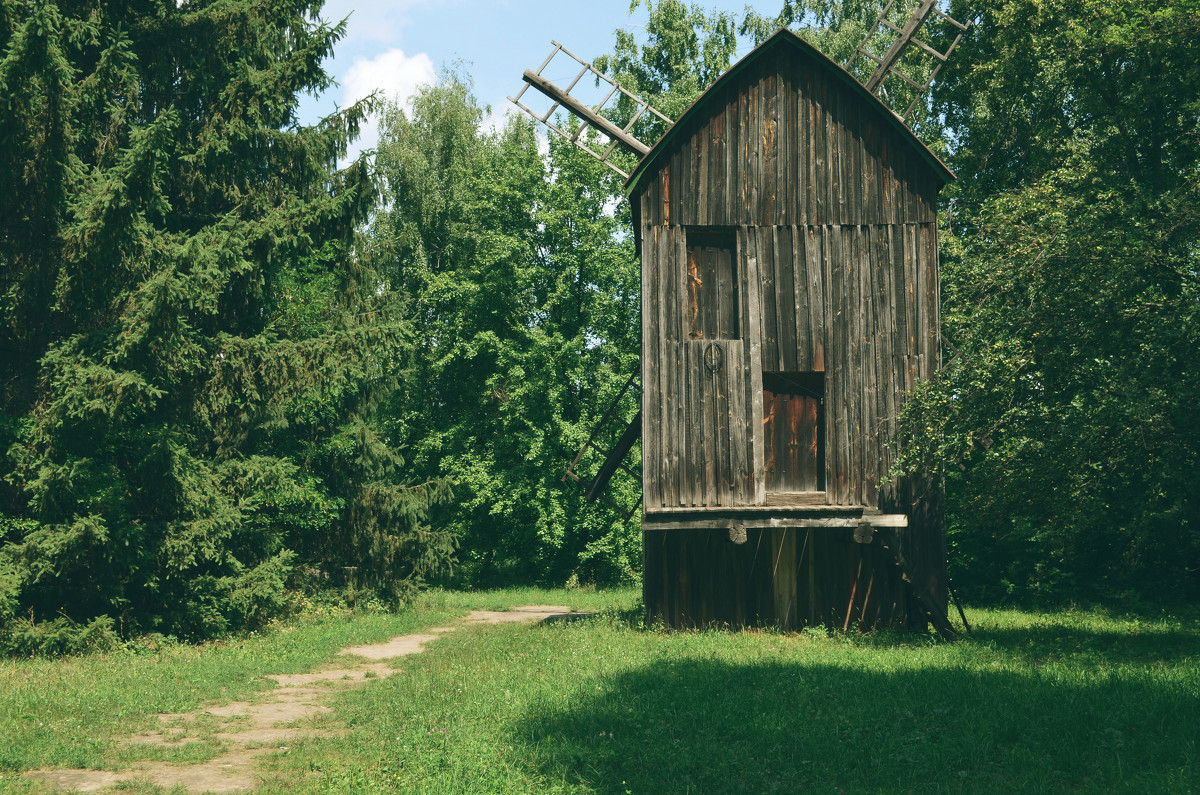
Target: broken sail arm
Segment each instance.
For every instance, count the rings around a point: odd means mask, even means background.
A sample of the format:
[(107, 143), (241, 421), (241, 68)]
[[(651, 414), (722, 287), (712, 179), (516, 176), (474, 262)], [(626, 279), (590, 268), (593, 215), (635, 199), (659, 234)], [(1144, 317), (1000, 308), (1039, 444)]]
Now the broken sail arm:
[[(889, 0), (846, 65), (848, 70), (860, 56), (878, 64), (864, 86), (873, 94), (887, 94), (883, 84), (890, 77), (896, 77), (913, 88), (915, 93), (903, 114), (896, 114), (905, 122), (953, 52), (970, 26), (970, 22), (963, 24), (952, 18), (938, 8), (936, 0), (921, 0), (904, 26), (900, 27), (889, 20), (895, 0)], [(916, 37), (932, 14), (954, 28), (958, 32), (944, 53)], [(934, 62), (934, 66), (923, 83), (913, 79), (898, 68), (907, 50), (914, 46)], [(871, 45), (885, 36), (885, 29), (896, 36), (879, 56), (871, 52)]]
[[(591, 155), (624, 178), (630, 176), (611, 158), (618, 145), (640, 158), (651, 148), (631, 133), (635, 125), (648, 112), (670, 126), (672, 120), (555, 41), (554, 49), (537, 70), (526, 70), (523, 75), (525, 84), (517, 95), (508, 99), (531, 116)], [(559, 53), (563, 53), (580, 66), (580, 70), (564, 89), (542, 74)], [(593, 79), (608, 86), (607, 92), (597, 104), (589, 106), (571, 93), (580, 85), (580, 81), (589, 76)], [(635, 110), (626, 124), (622, 126), (604, 114), (612, 112), (608, 105), (615, 98), (623, 97), (634, 103)], [(531, 86), (552, 100), (553, 104), (544, 114), (540, 114), (521, 100)], [(580, 126), (573, 131), (565, 130), (551, 119), (560, 106), (581, 121)], [(595, 150), (585, 142), (585, 132), (589, 126), (608, 139), (609, 144), (600, 151)]]

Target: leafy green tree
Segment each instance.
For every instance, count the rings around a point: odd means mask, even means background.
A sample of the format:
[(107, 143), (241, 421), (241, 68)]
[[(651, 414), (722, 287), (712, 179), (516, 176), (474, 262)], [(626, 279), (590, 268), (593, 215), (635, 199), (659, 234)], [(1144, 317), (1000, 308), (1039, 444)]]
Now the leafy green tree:
[(423, 88), (412, 101), (411, 113), (394, 106), (386, 113), (377, 161), (389, 207), (372, 224), (373, 241), (388, 254), (387, 281), (407, 302), (406, 313), (419, 319), (416, 342), (405, 359), (407, 376), (392, 396), (388, 413), (390, 439), (407, 449), (417, 478), (445, 478), (457, 496), (436, 518), (463, 539), (461, 580), (478, 583), (561, 582), (571, 576), (603, 582), (630, 578), (640, 561), (636, 529), (584, 502), (579, 491), (560, 483), (561, 475), (589, 420), (582, 403), (597, 385), (607, 386), (635, 368), (638, 272), (627, 237), (622, 239), (607, 205), (611, 195), (602, 167), (572, 147), (553, 142), (546, 166), (530, 123), (512, 119), (499, 131), (481, 131), (484, 114), (461, 76), (447, 72), (437, 85)]
[(955, 3), (952, 13), (976, 24), (935, 93), (933, 106), (951, 130), (959, 182), (951, 194), (943, 244), (943, 322), (951, 365), (909, 408), (910, 458), (948, 462), (950, 528), (966, 587), (980, 596), (1152, 600), (1194, 599), (1200, 591), (1200, 539), (1196, 483), (1200, 470), (1200, 434), (1193, 413), (1200, 396), (1200, 124), (1200, 5), (1174, 0), (1143, 4), (1073, 1), (1037, 3), (1016, 0), (997, 4)]
[(338, 578), (352, 565), (374, 584), (394, 589), (438, 568), (452, 550), (449, 537), (429, 531), (422, 518), (433, 489), (403, 487), (399, 457), (378, 438), (371, 416), (375, 396), (395, 377), (407, 330), (364, 261), (355, 257), (355, 230), (373, 208), (377, 195), (365, 162), (335, 171), (367, 108), (361, 104), (308, 129), (296, 126), (297, 94), (330, 86), (320, 65), (343, 30), (316, 20), (320, 0), (152, 0), (92, 3), (6, 0), (0, 4), (0, 341), (0, 440), (7, 446), (0, 523), (0, 620), (103, 626), (197, 637), (260, 623), (280, 611), (299, 567)]

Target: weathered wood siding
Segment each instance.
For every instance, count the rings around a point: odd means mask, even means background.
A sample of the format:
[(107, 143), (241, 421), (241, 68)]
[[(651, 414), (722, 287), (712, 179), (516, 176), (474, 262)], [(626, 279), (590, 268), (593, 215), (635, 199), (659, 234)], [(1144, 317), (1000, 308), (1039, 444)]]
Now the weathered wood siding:
[(940, 179), (909, 141), (874, 109), (826, 70), (815, 69), (783, 47), (751, 64), (735, 84), (714, 88), (715, 95), (706, 101), (704, 117), (681, 120), (685, 127), (656, 165), (657, 175), (646, 174), (638, 187), (642, 194), (642, 222), (651, 225), (727, 227), (752, 226), (888, 225), (935, 222)]
[[(936, 201), (943, 180), (914, 142), (828, 69), (782, 46), (752, 62), (684, 117), (676, 133), (655, 156), (631, 197), (643, 266), (643, 486), (647, 515), (699, 508), (765, 505), (763, 372), (824, 372), (822, 415), (824, 500), (833, 506), (860, 506), (910, 516), (900, 544), (928, 592), (945, 601), (945, 556), (942, 495), (936, 478), (883, 483), (893, 461), (887, 444), (906, 393), (938, 369), (940, 352)], [(910, 611), (890, 570), (877, 560), (879, 550), (815, 531), (754, 530), (748, 521), (753, 544), (733, 546), (697, 515), (697, 530), (646, 530), (646, 609), (677, 626), (713, 620), (744, 624), (783, 618), (784, 602), (808, 620), (910, 622)], [(688, 236), (733, 233), (740, 339), (689, 339)], [(855, 585), (884, 590), (878, 613), (854, 613)], [(812, 591), (807, 597), (775, 593), (789, 577)], [(720, 348), (720, 367), (712, 367), (712, 347)]]
[[(647, 466), (644, 477), (645, 508), (650, 512), (678, 507), (761, 503), (761, 455), (756, 458), (753, 410), (763, 371), (825, 371), (826, 497), (831, 504), (879, 506), (879, 490), (891, 464), (885, 442), (892, 435), (903, 394), (937, 369), (939, 352), (939, 289), (937, 277), (937, 229), (930, 202), (885, 168), (847, 203), (839, 192), (834, 206), (853, 218), (875, 217), (876, 223), (832, 222), (825, 199), (814, 204), (825, 224), (768, 223), (785, 217), (776, 201), (740, 205), (771, 211), (769, 219), (738, 215), (736, 229), (742, 357), (727, 360), (728, 372), (731, 442), (740, 463), (744, 450), (750, 482), (731, 477), (730, 492), (714, 494), (692, 483), (703, 476), (703, 423), (692, 421), (697, 396), (691, 384), (705, 377), (701, 357), (688, 358), (687, 230), (710, 229), (729, 219), (716, 195), (753, 195), (758, 187), (744, 182), (760, 172), (737, 172), (740, 181), (726, 184), (712, 155), (730, 151), (701, 135), (688, 139), (694, 146), (681, 146), (640, 197), (643, 270), (643, 323), (647, 461), (658, 451), (661, 467)], [(836, 124), (834, 138), (859, 143), (839, 151), (855, 164), (882, 162), (882, 156), (867, 147), (872, 137), (843, 134)], [(794, 159), (804, 147), (792, 141), (805, 132), (781, 126), (764, 140)], [(758, 86), (788, 84), (767, 77), (750, 84), (725, 107), (725, 116), (740, 110)], [(810, 192), (795, 192), (784, 179), (774, 186), (790, 203)], [(711, 168), (698, 168), (688, 153), (706, 149)], [(754, 163), (770, 159), (764, 143), (743, 159)], [(807, 104), (794, 90), (775, 93), (793, 98), (784, 106)], [(916, 164), (934, 194), (937, 180)], [(804, 201), (790, 208), (805, 216), (810, 208)], [(706, 174), (702, 184), (691, 180), (693, 174)], [(705, 206), (710, 218), (692, 211)], [(884, 217), (906, 219), (882, 223)]]

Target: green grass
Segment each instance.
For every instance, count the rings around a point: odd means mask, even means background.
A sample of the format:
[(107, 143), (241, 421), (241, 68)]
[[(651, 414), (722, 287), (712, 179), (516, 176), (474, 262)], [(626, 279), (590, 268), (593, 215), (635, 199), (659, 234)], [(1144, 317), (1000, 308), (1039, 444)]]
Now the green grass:
[[(267, 685), (262, 675), (305, 670), (330, 660), (338, 648), (446, 623), (471, 608), (496, 609), (530, 603), (553, 603), (604, 611), (593, 620), (536, 627), (513, 625), (465, 627), (430, 644), (429, 651), (397, 662), (403, 673), (336, 696), (327, 726), (346, 730), (336, 736), (299, 741), (264, 762), (262, 792), (594, 792), (598, 793), (864, 791), (1188, 792), (1200, 788), (1200, 626), (1192, 619), (1122, 617), (1087, 611), (1035, 614), (1017, 611), (970, 610), (977, 632), (957, 644), (904, 634), (669, 632), (639, 626), (636, 593), (520, 590), (476, 594), (430, 593), (403, 615), (305, 622), (287, 631), (195, 648), (174, 648), (150, 655), (116, 654), (67, 660), (0, 662), (0, 788), (37, 792), (13, 773), (37, 766), (109, 765), (149, 752), (117, 747), (114, 738), (149, 727), (152, 713), (193, 709), (206, 700), (239, 698)], [(172, 754), (214, 755), (209, 746)]]

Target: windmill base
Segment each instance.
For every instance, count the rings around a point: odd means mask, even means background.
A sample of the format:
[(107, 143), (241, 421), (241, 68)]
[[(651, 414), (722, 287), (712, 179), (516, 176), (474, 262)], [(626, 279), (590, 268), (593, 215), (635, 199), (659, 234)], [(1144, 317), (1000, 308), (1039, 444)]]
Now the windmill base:
[[(924, 629), (929, 619), (890, 548), (865, 523), (855, 526), (789, 526), (755, 527), (739, 523), (717, 522), (718, 526), (666, 529), (654, 526), (649, 515), (643, 525), (644, 563), (643, 594), (647, 619), (677, 629), (770, 626), (791, 630), (820, 625), (840, 630), (885, 628)], [(904, 529), (887, 528), (890, 535), (903, 543)], [(943, 596), (940, 611), (944, 619), (946, 606)]]

